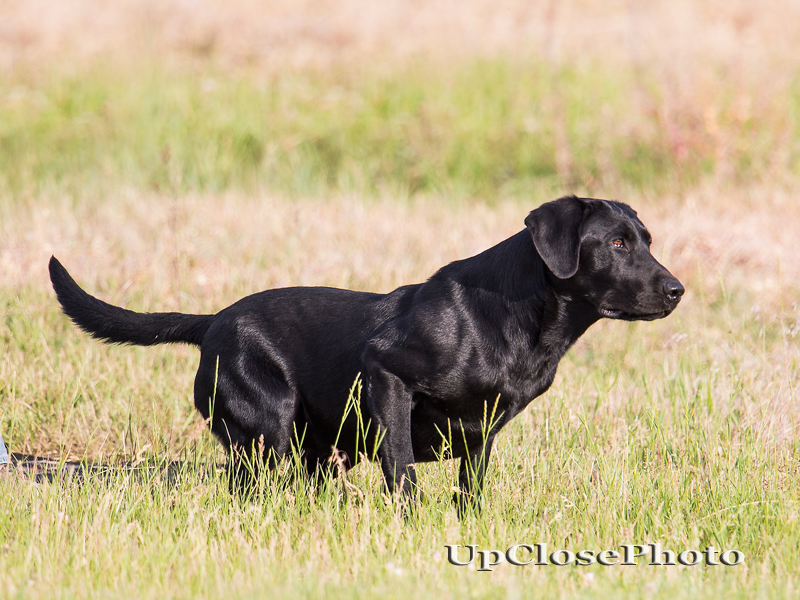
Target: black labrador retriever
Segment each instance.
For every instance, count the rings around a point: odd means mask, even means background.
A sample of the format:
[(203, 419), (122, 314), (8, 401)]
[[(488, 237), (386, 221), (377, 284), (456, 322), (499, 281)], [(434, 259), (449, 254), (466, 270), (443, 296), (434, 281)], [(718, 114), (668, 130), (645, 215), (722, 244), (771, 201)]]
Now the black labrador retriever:
[[(347, 469), (358, 461), (365, 448), (375, 448), (389, 490), (410, 493), (416, 489), (415, 463), (446, 457), (461, 458), (457, 507), (478, 506), (478, 498), (495, 434), (552, 384), (559, 360), (588, 327), (603, 317), (627, 320), (655, 320), (669, 315), (680, 300), (685, 288), (650, 253), (651, 236), (630, 206), (618, 202), (569, 196), (543, 204), (525, 218), (526, 229), (478, 255), (446, 265), (424, 283), (404, 286), (385, 294), (316, 287), (273, 289), (249, 296), (214, 315), (188, 315), (177, 313), (137, 313), (104, 303), (82, 291), (54, 256), (49, 263), (51, 281), (64, 312), (83, 330), (106, 342), (146, 345), (182, 342), (200, 346), (201, 356), (194, 387), (195, 405), (222, 443), (242, 459), (264, 460), (272, 465), (298, 444), (308, 472), (313, 474), (336, 451)], [(348, 409), (348, 393), (360, 373), (364, 386), (359, 413)]]

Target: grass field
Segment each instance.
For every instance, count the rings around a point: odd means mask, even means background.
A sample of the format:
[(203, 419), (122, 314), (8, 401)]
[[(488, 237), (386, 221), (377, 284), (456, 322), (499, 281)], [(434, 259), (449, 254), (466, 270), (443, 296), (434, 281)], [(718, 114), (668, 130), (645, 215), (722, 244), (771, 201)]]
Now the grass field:
[[(338, 5), (239, 1), (223, 4), (88, 3), (72, 0), (46, 11), (48, 3), (0, 3), (0, 200), (0, 429), (11, 450), (59, 459), (152, 466), (183, 459), (187, 466), (177, 483), (158, 475), (98, 477), (82, 485), (0, 479), (0, 598), (378, 597), (795, 598), (800, 591), (800, 403), (800, 254), (793, 250), (800, 235), (800, 90), (794, 49), (800, 14), (792, 3), (763, 12), (753, 3), (655, 3), (639, 12), (627, 4), (572, 2), (532, 9), (513, 1), (504, 13), (490, 2), (432, 2), (423, 7), (344, 0)], [(686, 284), (687, 295), (672, 317), (652, 323), (600, 322), (563, 359), (554, 386), (499, 434), (489, 473), (484, 513), (459, 522), (450, 504), (457, 464), (444, 461), (419, 468), (424, 498), (412, 517), (382, 492), (380, 470), (367, 463), (315, 490), (292, 476), (292, 461), (262, 479), (258, 498), (233, 499), (215, 465), (226, 459), (192, 408), (191, 389), (198, 354), (187, 347), (106, 347), (82, 335), (61, 315), (47, 278), (47, 259), (54, 253), (91, 294), (138, 311), (215, 312), (247, 293), (286, 285), (326, 285), (380, 291), (423, 280), (447, 262), (476, 253), (521, 230), (526, 213), (543, 201), (570, 192), (616, 198), (634, 205), (654, 236), (653, 254)], [(667, 550), (739, 550), (746, 558), (739, 566), (515, 566), (504, 563), (488, 573), (448, 564), (445, 543), (503, 550), (520, 543), (545, 543), (552, 550), (618, 550), (621, 544), (659, 543)]]

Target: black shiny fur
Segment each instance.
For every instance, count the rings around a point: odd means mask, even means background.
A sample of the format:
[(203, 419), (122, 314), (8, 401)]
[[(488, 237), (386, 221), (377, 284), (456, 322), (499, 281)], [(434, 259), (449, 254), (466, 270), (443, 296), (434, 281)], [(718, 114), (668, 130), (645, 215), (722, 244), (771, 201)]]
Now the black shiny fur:
[[(630, 206), (612, 201), (566, 197), (540, 206), (525, 218), (526, 229), (478, 255), (444, 266), (425, 283), (403, 286), (385, 295), (320, 287), (275, 289), (248, 296), (215, 315), (142, 314), (111, 306), (84, 293), (55, 258), (50, 261), (51, 281), (65, 313), (82, 329), (107, 342), (141, 344), (184, 342), (200, 346), (201, 354), (194, 390), (196, 408), (208, 419), (214, 402), (211, 429), (226, 447), (273, 462), (285, 456), (295, 440), (301, 440), (302, 454), (311, 473), (330, 456), (335, 443), (346, 468), (356, 463), (364, 449), (374, 447), (378, 430), (384, 435), (377, 452), (389, 491), (413, 492), (416, 482), (414, 463), (435, 460), (439, 454), (462, 459), (459, 481), (463, 494), (456, 496), (461, 508), (477, 500), (494, 438), (499, 430), (552, 384), (559, 360), (587, 328), (602, 317), (645, 321), (667, 316), (678, 304), (684, 288), (649, 252), (650, 236)], [(357, 444), (358, 426), (354, 410), (343, 421), (349, 389), (360, 372), (364, 385), (360, 409), (369, 426), (367, 440)]]

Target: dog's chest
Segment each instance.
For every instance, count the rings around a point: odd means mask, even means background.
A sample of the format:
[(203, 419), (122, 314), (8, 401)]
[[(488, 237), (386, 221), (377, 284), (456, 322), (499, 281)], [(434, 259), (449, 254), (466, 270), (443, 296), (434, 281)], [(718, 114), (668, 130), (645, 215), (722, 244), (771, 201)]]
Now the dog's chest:
[(568, 342), (553, 344), (544, 343), (537, 335), (537, 339), (522, 339), (496, 353), (494, 359), (494, 370), (496, 375), (493, 385), (495, 393), (512, 398), (524, 408), (529, 402), (546, 391), (552, 384), (560, 361), (570, 346)]
[(528, 350), (506, 355), (502, 361), (489, 361), (459, 373), (458, 384), (442, 386), (437, 393), (426, 393), (418, 397), (417, 408), (419, 412), (430, 412), (429, 417), (435, 420), (452, 419), (468, 421), (482, 418), (487, 406), (498, 413), (504, 413), (506, 421), (522, 410), (535, 398), (543, 393), (552, 385), (558, 363), (564, 352), (543, 351)]

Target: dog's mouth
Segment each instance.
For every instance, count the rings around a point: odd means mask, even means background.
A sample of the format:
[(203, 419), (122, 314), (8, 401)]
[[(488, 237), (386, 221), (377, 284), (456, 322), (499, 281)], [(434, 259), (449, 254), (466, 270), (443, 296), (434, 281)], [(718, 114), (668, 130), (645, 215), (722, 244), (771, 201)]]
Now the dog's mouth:
[(620, 310), (605, 308), (600, 308), (599, 311), (603, 317), (611, 319), (631, 321), (642, 320), (647, 321), (660, 319), (665, 317), (671, 313), (672, 309), (649, 313), (630, 313)]

